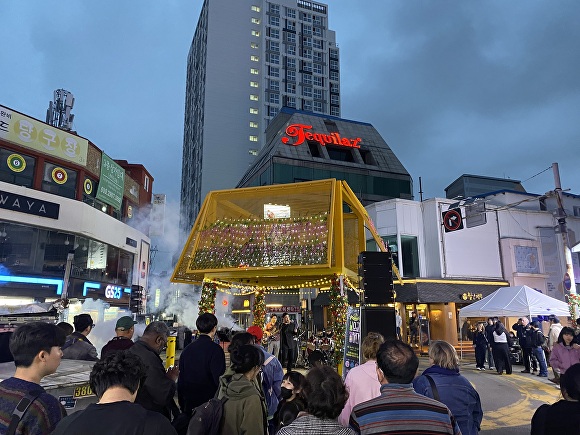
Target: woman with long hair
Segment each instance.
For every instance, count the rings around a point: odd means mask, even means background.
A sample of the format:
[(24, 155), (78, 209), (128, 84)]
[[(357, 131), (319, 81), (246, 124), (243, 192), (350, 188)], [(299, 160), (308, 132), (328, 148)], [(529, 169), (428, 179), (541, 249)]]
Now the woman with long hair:
[(429, 349), (429, 358), (432, 365), (413, 381), (413, 386), (416, 392), (439, 401), (446, 405), (452, 413), (463, 435), (475, 435), (479, 432), (483, 414), (479, 395), (470, 382), (459, 373), (459, 359), (453, 346), (446, 341), (433, 341)]
[(568, 368), (577, 363), (580, 363), (580, 346), (574, 343), (573, 344), (574, 336), (574, 330), (567, 326), (563, 327), (557, 339), (557, 343), (553, 347), (550, 356), (550, 364), (554, 371), (557, 371), (560, 375), (565, 373)]
[(498, 321), (495, 323), (492, 335), (494, 342), (492, 343), (493, 351), (493, 357), (495, 362), (495, 366), (498, 374), (502, 376), (504, 369), (508, 375), (512, 375), (512, 367), (509, 355), (509, 344), (508, 332), (502, 323)]

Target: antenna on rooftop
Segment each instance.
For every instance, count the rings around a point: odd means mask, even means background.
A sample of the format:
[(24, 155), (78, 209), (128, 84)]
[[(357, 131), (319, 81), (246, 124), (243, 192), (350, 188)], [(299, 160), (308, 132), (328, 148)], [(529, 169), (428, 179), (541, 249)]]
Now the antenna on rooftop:
[(72, 93), (63, 89), (58, 89), (54, 91), (54, 100), (49, 102), (49, 107), (47, 111), (46, 122), (49, 124), (66, 131), (71, 131), (74, 117), (74, 114), (70, 113), (74, 104), (74, 97)]

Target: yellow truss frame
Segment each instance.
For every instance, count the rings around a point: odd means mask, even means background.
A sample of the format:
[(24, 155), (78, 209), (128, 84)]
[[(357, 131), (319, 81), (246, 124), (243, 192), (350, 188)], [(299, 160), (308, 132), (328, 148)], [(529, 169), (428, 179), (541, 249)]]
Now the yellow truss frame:
[[(217, 191), (210, 192), (205, 199), (199, 214), (186, 242), (171, 278), (173, 283), (201, 284), (204, 280), (215, 281), (221, 286), (228, 285), (235, 287), (250, 288), (254, 287), (279, 288), (319, 287), (328, 282), (333, 275), (344, 275), (352, 282), (358, 282), (358, 272), (351, 267), (357, 264), (357, 254), (366, 249), (365, 226), (383, 252), (386, 248), (367, 212), (346, 182), (333, 179), (317, 181)], [(285, 198), (293, 198), (292, 213), (301, 216), (318, 213), (327, 213), (327, 225), (328, 231), (326, 263), (313, 265), (230, 267), (218, 269), (191, 269), (190, 264), (199, 248), (199, 232), (223, 218), (224, 214), (234, 215), (242, 219), (250, 219), (258, 225), (267, 221), (257, 212), (262, 204), (268, 203), (273, 198), (283, 202)], [(344, 226), (355, 227), (354, 245), (345, 250)], [(311, 209), (312, 204), (323, 204), (328, 197), (326, 210)], [(403, 284), (398, 271), (393, 265), (400, 284)], [(310, 199), (322, 198), (318, 203)]]

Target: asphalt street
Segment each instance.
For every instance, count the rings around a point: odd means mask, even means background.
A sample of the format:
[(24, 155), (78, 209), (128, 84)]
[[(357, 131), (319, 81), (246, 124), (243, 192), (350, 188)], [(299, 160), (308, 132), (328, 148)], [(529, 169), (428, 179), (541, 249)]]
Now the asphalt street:
[[(484, 413), (480, 435), (524, 435), (529, 435), (531, 419), (536, 409), (543, 403), (554, 403), (561, 398), (560, 390), (546, 378), (542, 378), (531, 374), (522, 374), (523, 366), (514, 365), (512, 375), (500, 375), (494, 370), (479, 371), (475, 369), (475, 364), (471, 362), (461, 363), (460, 373), (469, 380), (479, 393)], [(428, 358), (421, 357), (420, 371), (429, 365)]]

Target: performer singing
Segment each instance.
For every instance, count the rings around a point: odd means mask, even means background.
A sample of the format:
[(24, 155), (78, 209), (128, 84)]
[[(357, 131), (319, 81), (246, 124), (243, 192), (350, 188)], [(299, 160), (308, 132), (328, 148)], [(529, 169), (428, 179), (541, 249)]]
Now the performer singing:
[(285, 363), (288, 371), (292, 371), (295, 362), (297, 357), (297, 341), (293, 339), (297, 334), (298, 330), (296, 324), (290, 320), (290, 317), (288, 313), (284, 313), (282, 319), (282, 325), (280, 331), (280, 346), (281, 344), (280, 353), (280, 362), (284, 365)]
[(279, 325), (277, 322), (277, 314), (272, 314), (269, 322), (265, 325), (264, 332), (267, 342), (267, 351), (273, 355), (278, 358), (280, 349), (280, 330)]

